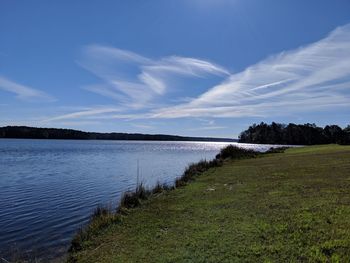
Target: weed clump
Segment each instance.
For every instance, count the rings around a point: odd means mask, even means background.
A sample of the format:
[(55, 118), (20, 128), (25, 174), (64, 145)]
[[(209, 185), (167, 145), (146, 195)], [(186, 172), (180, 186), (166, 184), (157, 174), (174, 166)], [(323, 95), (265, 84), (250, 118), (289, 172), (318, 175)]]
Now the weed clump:
[(119, 207), (117, 210), (119, 211), (126, 208), (127, 209), (138, 207), (141, 203), (141, 200), (145, 200), (149, 197), (152, 192), (153, 191), (148, 190), (144, 187), (142, 183), (141, 184), (137, 186), (135, 191), (133, 192), (127, 192), (122, 196)]
[(117, 211), (119, 211), (124, 208), (128, 209), (133, 208), (134, 208), (140, 205), (140, 201), (138, 197), (137, 196), (136, 192), (125, 192), (122, 197), (120, 203), (119, 210)]
[(214, 159), (210, 161), (202, 160), (199, 162), (188, 166), (183, 175), (175, 180), (175, 187), (180, 187), (186, 185), (189, 181), (194, 180), (195, 177), (211, 168), (221, 166), (226, 159), (234, 159), (251, 158), (255, 158), (262, 153), (257, 152), (253, 150), (245, 149), (236, 146), (230, 145), (221, 150), (219, 154)]
[(172, 190), (174, 188), (166, 184), (162, 184), (159, 182), (157, 182), (157, 184), (155, 186), (152, 190), (152, 194), (159, 194), (163, 192)]
[[(96, 207), (91, 216), (89, 222), (86, 226), (80, 228), (72, 240), (71, 243), (70, 250), (69, 248), (70, 255), (74, 255), (74, 252), (77, 252), (83, 249), (84, 242), (88, 241), (91, 237), (97, 234), (103, 229), (110, 225), (114, 223), (118, 223), (121, 221), (121, 217), (127, 209), (132, 209), (137, 207), (141, 205), (141, 200), (146, 200), (153, 194), (159, 193), (163, 191), (172, 189), (169, 186), (157, 184), (153, 190), (149, 190), (141, 183), (136, 187), (135, 191), (131, 191), (124, 193), (116, 210), (109, 206), (102, 206), (100, 205)], [(74, 258), (70, 258), (69, 261), (74, 262)]]
[(237, 147), (237, 146), (230, 145), (226, 147), (222, 149), (221, 149), (220, 153), (216, 156), (216, 159), (223, 159), (221, 160), (228, 159), (235, 159), (250, 158), (254, 158), (261, 154), (261, 153), (258, 152), (250, 149), (246, 149)]
[(120, 216), (113, 211), (110, 206), (104, 206), (100, 205), (96, 207), (91, 216), (89, 222), (86, 226), (79, 228), (77, 233), (72, 240), (71, 245), (68, 252), (76, 252), (81, 250), (85, 241), (89, 240), (92, 236), (96, 234), (102, 229), (106, 227), (111, 224), (116, 223), (120, 221)]
[(221, 165), (222, 164), (221, 160), (215, 159), (211, 161), (202, 160), (198, 163), (190, 164), (186, 169), (182, 176), (176, 179), (175, 182), (175, 187), (179, 187), (183, 186), (190, 181), (194, 179), (194, 177), (195, 177), (213, 167), (216, 167)]

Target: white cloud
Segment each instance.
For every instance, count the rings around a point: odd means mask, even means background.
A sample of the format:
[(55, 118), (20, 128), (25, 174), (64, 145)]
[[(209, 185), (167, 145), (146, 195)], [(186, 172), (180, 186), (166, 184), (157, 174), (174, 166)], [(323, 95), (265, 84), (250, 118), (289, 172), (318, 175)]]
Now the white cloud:
[(143, 68), (144, 70), (156, 75), (160, 73), (176, 73), (174, 74), (202, 77), (207, 74), (222, 75), (229, 75), (229, 72), (224, 68), (218, 65), (216, 65), (210, 62), (198, 59), (176, 56), (172, 56), (163, 58), (158, 61), (154, 61), (148, 65)]
[(249, 67), (242, 72), (232, 75), (222, 83), (212, 88), (200, 96), (187, 103), (154, 111), (153, 117), (158, 118), (203, 117), (231, 117), (285, 115), (291, 112), (322, 110), (350, 106), (350, 25), (346, 25), (335, 30), (327, 37), (313, 44), (291, 51), (279, 54)]
[(162, 94), (165, 92), (166, 88), (165, 84), (159, 79), (155, 77), (151, 74), (147, 72), (144, 72), (139, 75), (140, 82), (141, 81), (146, 84), (146, 86), (151, 88), (154, 92), (158, 94)]
[(120, 108), (112, 107), (102, 107), (98, 106), (100, 107), (86, 109), (84, 110), (78, 111), (71, 113), (61, 115), (43, 120), (43, 122), (50, 122), (59, 120), (76, 119), (80, 119), (89, 117), (93, 116), (94, 117), (100, 115), (100, 114), (113, 113), (121, 111), (121, 109)]
[[(202, 60), (174, 56), (153, 60), (128, 51), (98, 46), (89, 46), (82, 65), (105, 81), (104, 84), (86, 87), (90, 91), (118, 100), (120, 107), (115, 111), (105, 111), (98, 108), (86, 111), (79, 111), (56, 117), (60, 119), (89, 119), (94, 120), (125, 119), (130, 120), (159, 118), (163, 119), (193, 117), (209, 120), (202, 126), (206, 129), (222, 128), (210, 121), (214, 118), (265, 117), (284, 116), (323, 111), (330, 111), (342, 108), (349, 109), (350, 103), (350, 24), (336, 29), (325, 38), (317, 42), (297, 49), (272, 56), (256, 64), (250, 66), (241, 72), (230, 74), (223, 68), (212, 63)], [(203, 77), (209, 74), (213, 75), (226, 76), (223, 82), (211, 88), (196, 98), (187, 98), (183, 100), (179, 97), (173, 97), (171, 102), (174, 106), (153, 104), (149, 102), (156, 96), (162, 96), (167, 92), (169, 78), (179, 76)]]
[(12, 93), (16, 94), (16, 97), (19, 99), (29, 101), (38, 101), (36, 100), (45, 101), (54, 101), (53, 97), (52, 97), (44, 92), (30, 87), (19, 84), (4, 77), (0, 76), (0, 90), (3, 90)]
[(115, 48), (96, 45), (92, 45), (84, 48), (82, 57), (79, 61), (80, 65), (103, 80), (103, 84), (89, 86), (84, 89), (114, 99), (122, 103), (122, 104), (140, 108), (146, 105), (156, 97), (164, 95), (168, 89), (172, 79), (184, 77), (201, 78), (211, 75), (224, 76), (230, 73), (222, 67), (206, 61), (198, 59), (176, 56), (165, 57), (158, 59), (150, 59), (132, 52)]
[(97, 94), (115, 99), (116, 100), (126, 100), (126, 97), (115, 91), (107, 85), (100, 84), (102, 85), (91, 85), (83, 87), (83, 89), (84, 89)]

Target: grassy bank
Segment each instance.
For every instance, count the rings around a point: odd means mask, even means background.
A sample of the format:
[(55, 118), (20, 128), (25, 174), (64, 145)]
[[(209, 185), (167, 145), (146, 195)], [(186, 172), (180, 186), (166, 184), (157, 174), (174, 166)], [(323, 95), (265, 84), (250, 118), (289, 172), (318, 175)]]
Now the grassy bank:
[(251, 262), (274, 261), (282, 262), (289, 261), (350, 261), (350, 147), (342, 146), (328, 145), (302, 148), (289, 149), (284, 153), (274, 153), (259, 158), (225, 161), (223, 165), (210, 168), (185, 187), (181, 187), (171, 191), (160, 191), (147, 200), (142, 201), (142, 205), (134, 209), (126, 209), (122, 214), (110, 219), (102, 230), (92, 234), (82, 242), (80, 251), (72, 253), (72, 259), (81, 262), (218, 262), (247, 261)]

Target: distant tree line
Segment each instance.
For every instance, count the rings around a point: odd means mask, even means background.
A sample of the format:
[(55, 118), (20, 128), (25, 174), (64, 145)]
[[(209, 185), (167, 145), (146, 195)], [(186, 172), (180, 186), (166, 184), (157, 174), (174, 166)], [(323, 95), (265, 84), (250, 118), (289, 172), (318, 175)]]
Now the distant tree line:
[(155, 135), (150, 134), (128, 133), (106, 133), (86, 132), (77, 130), (69, 129), (43, 128), (38, 128), (22, 126), (9, 126), (5, 127), (0, 127), (0, 138), (14, 138), (37, 139), (62, 139), (95, 140), (141, 140), (164, 141), (236, 141), (232, 139), (223, 138), (191, 137), (187, 137), (172, 135), (155, 134)]
[(259, 124), (254, 124), (244, 131), (239, 136), (239, 142), (246, 143), (278, 144), (297, 145), (303, 145), (326, 144), (334, 143), (341, 144), (350, 144), (350, 125), (343, 129), (336, 125), (328, 125), (323, 128), (310, 123), (299, 125), (291, 123), (287, 125), (273, 122), (269, 124), (262, 122)]

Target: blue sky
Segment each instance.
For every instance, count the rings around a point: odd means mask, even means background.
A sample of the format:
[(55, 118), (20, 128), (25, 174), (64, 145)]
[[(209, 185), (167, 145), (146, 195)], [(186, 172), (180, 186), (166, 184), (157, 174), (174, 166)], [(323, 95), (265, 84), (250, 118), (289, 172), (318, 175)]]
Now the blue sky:
[(160, 133), (199, 136), (235, 137), (252, 123), (264, 121), (326, 124), (337, 124), (343, 127), (350, 123), (350, 2), (346, 0), (327, 1), (317, 0), (304, 1), (252, 0), (188, 0), (168, 1), (162, 0), (136, 1), (24, 1), (2, 0), (0, 4), (0, 126), (13, 125), (71, 128), (90, 131)]

